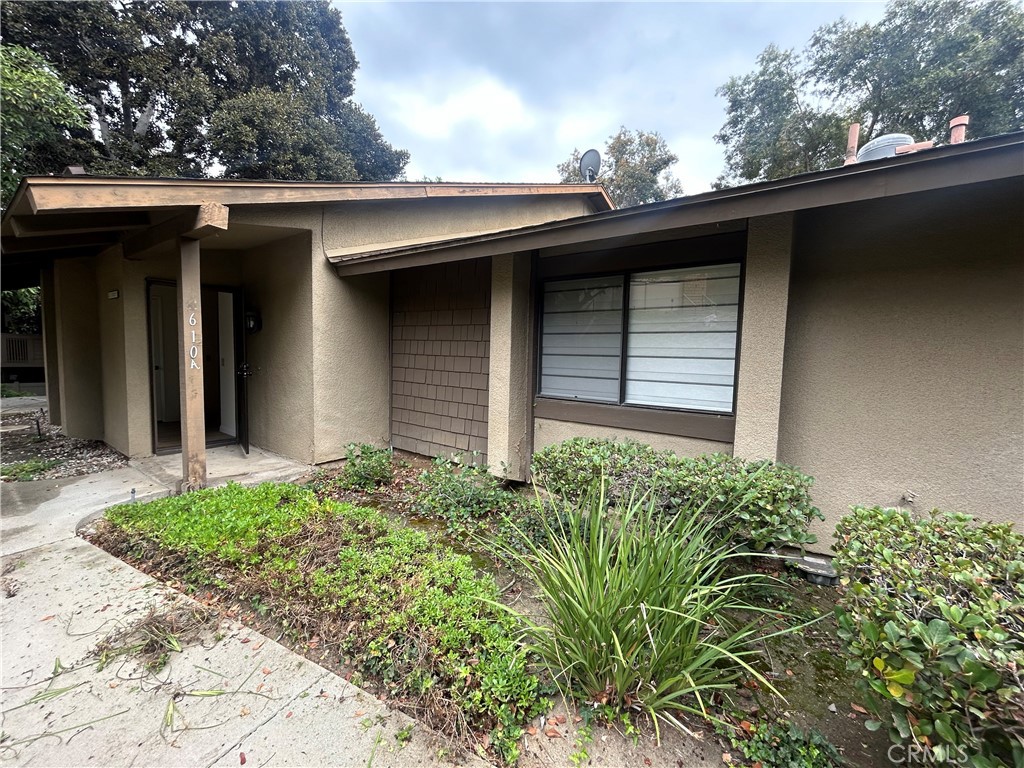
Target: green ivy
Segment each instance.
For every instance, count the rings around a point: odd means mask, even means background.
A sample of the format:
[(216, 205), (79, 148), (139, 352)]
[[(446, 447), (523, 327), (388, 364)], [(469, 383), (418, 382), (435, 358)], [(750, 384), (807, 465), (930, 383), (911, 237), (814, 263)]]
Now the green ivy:
[(921, 520), (904, 509), (856, 508), (837, 526), (834, 563), (847, 587), (835, 611), (850, 669), (860, 673), (860, 683), (877, 719), (868, 725), (875, 730), (886, 723), (893, 742), (925, 745), (937, 762), (968, 756), (974, 768), (1024, 765), (1024, 537), (1008, 524), (976, 523), (969, 514), (935, 511)]

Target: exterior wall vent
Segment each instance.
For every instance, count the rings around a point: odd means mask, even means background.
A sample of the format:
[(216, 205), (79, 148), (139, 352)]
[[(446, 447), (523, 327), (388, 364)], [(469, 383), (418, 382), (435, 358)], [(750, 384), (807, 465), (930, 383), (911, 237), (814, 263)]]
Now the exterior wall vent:
[(884, 135), (870, 141), (859, 150), (856, 156), (858, 162), (874, 160), (896, 156), (896, 147), (913, 144), (914, 140), (910, 135), (898, 133)]

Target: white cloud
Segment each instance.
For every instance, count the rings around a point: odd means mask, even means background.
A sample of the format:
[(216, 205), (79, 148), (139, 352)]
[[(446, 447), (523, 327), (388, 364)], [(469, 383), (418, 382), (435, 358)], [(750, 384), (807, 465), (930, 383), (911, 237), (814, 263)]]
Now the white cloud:
[(474, 127), (492, 135), (529, 131), (536, 124), (536, 117), (530, 112), (517, 93), (492, 76), (480, 73), (465, 73), (454, 83), (425, 82), (421, 79), (411, 85), (393, 84), (387, 91), (385, 107), (391, 118), (389, 122), (398, 122), (411, 134), (430, 140), (450, 139), (459, 128)]

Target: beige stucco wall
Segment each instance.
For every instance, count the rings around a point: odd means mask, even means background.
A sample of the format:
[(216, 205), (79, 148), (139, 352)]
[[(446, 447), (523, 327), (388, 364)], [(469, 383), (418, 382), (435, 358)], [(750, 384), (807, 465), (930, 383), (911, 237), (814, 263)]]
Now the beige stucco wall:
[(248, 383), (249, 426), (251, 443), (271, 451), (305, 462), (313, 462), (315, 433), (313, 400), (314, 384), (314, 344), (311, 332), (313, 312), (310, 249), (310, 237), (307, 232), (248, 251), (242, 259), (242, 275), (246, 293), (246, 306), (259, 312), (262, 318), (262, 331), (246, 336), (247, 360), (254, 372)]
[(103, 389), (100, 348), (101, 338), (97, 294), (96, 266), (94, 259), (61, 259), (54, 263), (54, 292), (59, 384), (61, 393), (62, 429), (68, 436), (87, 439), (104, 439)]
[(906, 492), (915, 494), (913, 510), (959, 509), (983, 518), (1024, 523), (1024, 224), (1018, 189), (977, 191), (957, 199), (916, 199), (912, 210), (895, 209), (892, 203), (865, 205), (805, 217), (798, 227), (787, 334), (779, 459), (797, 465), (816, 478), (814, 498), (829, 520), (816, 528), (822, 550), (831, 544), (834, 525), (853, 503), (900, 505)]
[(529, 377), (531, 348), (530, 321), (531, 258), (529, 252), (497, 256), (492, 259), (491, 276), (489, 387), (489, 415), (487, 436), (488, 458), (493, 471), (513, 480), (525, 480), (528, 475), (530, 460), (530, 423), (533, 384)]
[(62, 420), (56, 317), (56, 303), (53, 265), (41, 268), (41, 292), (46, 391), (49, 417), (52, 424), (60, 426)]
[(741, 302), (743, 311), (738, 353), (739, 365), (736, 386), (736, 411), (734, 454), (747, 460), (776, 458), (778, 436), (793, 229), (793, 215), (788, 213), (751, 219), (748, 224), (746, 261)]
[(697, 456), (708, 453), (732, 453), (732, 444), (700, 439), (674, 436), (549, 419), (534, 419), (534, 450), (538, 451), (545, 447), (574, 437), (597, 438), (628, 439), (648, 444), (659, 450), (669, 450), (680, 456)]
[(575, 196), (561, 195), (548, 197), (503, 197), (459, 198), (455, 197), (364, 202), (351, 202), (325, 207), (324, 241), (326, 249), (347, 248), (364, 245), (369, 246), (420, 239), (433, 239), (513, 228), (584, 215), (592, 212), (586, 200)]
[[(103, 440), (126, 455), (131, 455), (127, 401), (128, 397), (126, 385), (126, 333), (123, 295), (124, 291), (121, 251), (119, 246), (110, 249), (96, 258), (96, 281), (100, 337), (100, 352), (102, 373), (103, 423)], [(108, 294), (115, 291), (118, 295), (112, 299)]]

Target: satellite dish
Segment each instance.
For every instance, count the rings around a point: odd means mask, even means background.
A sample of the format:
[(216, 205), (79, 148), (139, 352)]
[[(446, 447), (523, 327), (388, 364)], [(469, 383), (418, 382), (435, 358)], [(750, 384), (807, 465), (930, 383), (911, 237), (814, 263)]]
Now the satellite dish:
[(593, 183), (596, 179), (600, 170), (600, 156), (597, 150), (591, 149), (583, 154), (580, 161), (580, 174), (584, 181), (588, 183)]

